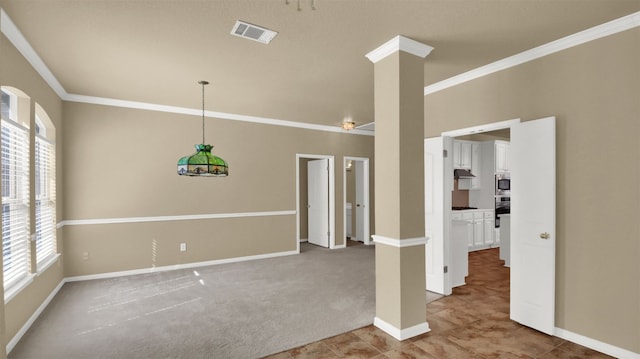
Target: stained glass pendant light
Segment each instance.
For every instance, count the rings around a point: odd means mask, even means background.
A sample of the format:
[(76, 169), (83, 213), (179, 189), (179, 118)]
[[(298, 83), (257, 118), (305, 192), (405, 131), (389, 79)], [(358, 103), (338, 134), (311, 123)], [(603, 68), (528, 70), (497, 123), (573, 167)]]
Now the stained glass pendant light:
[(202, 138), (202, 143), (195, 145), (197, 152), (191, 155), (183, 157), (178, 160), (177, 167), (178, 175), (193, 176), (218, 177), (224, 177), (228, 176), (228, 163), (221, 158), (211, 154), (212, 146), (208, 144), (205, 144), (205, 121), (204, 98), (204, 86), (210, 83), (206, 81), (201, 81), (197, 82), (202, 86), (202, 129), (203, 133)]

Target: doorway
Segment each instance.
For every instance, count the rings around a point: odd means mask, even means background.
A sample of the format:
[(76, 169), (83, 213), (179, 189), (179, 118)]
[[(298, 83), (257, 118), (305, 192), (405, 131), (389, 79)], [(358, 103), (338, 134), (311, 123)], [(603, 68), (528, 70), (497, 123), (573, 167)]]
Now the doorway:
[[(509, 258), (502, 258), (500, 238), (500, 217), (496, 216), (496, 207), (510, 205), (511, 195), (509, 191), (497, 195), (495, 183), (496, 176), (510, 178), (510, 170), (507, 161), (508, 156), (504, 149), (509, 147), (511, 127), (518, 124), (520, 120), (511, 120), (485, 126), (446, 132), (442, 133), (448, 140), (444, 141), (451, 150), (450, 160), (454, 171), (461, 168), (467, 169), (473, 177), (465, 179), (446, 173), (445, 179), (449, 184), (445, 202), (445, 212), (448, 207), (452, 209), (445, 237), (451, 244), (444, 249), (449, 251), (448, 255), (452, 277), (448, 284), (452, 287), (464, 285), (470, 275), (480, 276), (484, 275), (483, 266), (471, 265), (472, 253), (484, 251), (499, 253), (498, 257), (479, 254), (473, 258), (482, 257), (486, 260), (492, 258), (497, 262)], [(509, 235), (506, 234), (504, 246), (508, 248)], [(508, 227), (502, 229), (508, 229), (509, 218), (505, 218)], [(456, 239), (465, 238), (464, 242)]]
[[(427, 267), (427, 290), (448, 295), (452, 293), (452, 273), (460, 273), (460, 261), (456, 262), (452, 250), (467, 247), (467, 238), (457, 235), (452, 239), (452, 208), (450, 190), (453, 186), (453, 158), (452, 137), (462, 136), (510, 128), (512, 165), (511, 178), (515, 184), (511, 189), (511, 194), (518, 199), (511, 208), (510, 223), (510, 255), (511, 259), (510, 284), (510, 317), (520, 323), (551, 335), (554, 329), (555, 265), (555, 116), (522, 123), (518, 119), (442, 133), (442, 137), (425, 139), (425, 220), (430, 241), (426, 249)], [(464, 246), (456, 246), (462, 240)]]
[[(311, 242), (324, 247), (336, 248), (335, 223), (335, 165), (334, 156), (328, 155), (302, 154), (296, 154), (296, 240), (297, 252), (300, 253), (300, 241), (309, 241), (309, 226), (314, 233)], [(309, 163), (313, 163), (311, 172), (309, 172)], [(316, 203), (309, 203), (310, 197)], [(320, 212), (313, 213), (317, 208)], [(311, 213), (311, 222), (310, 220), (309, 213)], [(315, 208), (309, 208), (310, 205)]]
[[(454, 294), (465, 292), (466, 286), (493, 279), (485, 288), (490, 293), (509, 293), (509, 273), (508, 264), (509, 258), (503, 256), (509, 246), (500, 243), (500, 230), (508, 232), (503, 236), (507, 245), (509, 240), (509, 217), (504, 215), (510, 213), (511, 191), (496, 189), (496, 178), (510, 179), (510, 170), (507, 162), (510, 139), (510, 128), (488, 131), (453, 137), (453, 153), (454, 173), (465, 167), (473, 177), (464, 179), (454, 175), (450, 201), (452, 210), (452, 219), (449, 239), (452, 244), (450, 249), (452, 264), (452, 285)], [(503, 217), (505, 223), (500, 229), (500, 221)], [(463, 237), (464, 241), (454, 240)], [(466, 149), (466, 155), (460, 154)]]
[(370, 209), (369, 200), (370, 196), (369, 181), (369, 158), (345, 156), (343, 160), (343, 205), (344, 205), (343, 218), (344, 227), (343, 236), (346, 244), (347, 238), (368, 245), (372, 243), (370, 236)]

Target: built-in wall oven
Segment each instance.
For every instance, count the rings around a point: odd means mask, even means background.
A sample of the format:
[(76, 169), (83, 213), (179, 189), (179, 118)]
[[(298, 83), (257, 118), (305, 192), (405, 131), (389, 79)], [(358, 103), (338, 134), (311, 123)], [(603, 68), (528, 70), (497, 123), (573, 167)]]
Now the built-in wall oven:
[(500, 214), (510, 214), (510, 204), (511, 200), (510, 193), (510, 178), (508, 174), (500, 174), (495, 176), (495, 227), (498, 228), (500, 227)]
[(507, 174), (500, 174), (495, 176), (495, 192), (496, 196), (509, 196), (510, 194), (510, 176)]

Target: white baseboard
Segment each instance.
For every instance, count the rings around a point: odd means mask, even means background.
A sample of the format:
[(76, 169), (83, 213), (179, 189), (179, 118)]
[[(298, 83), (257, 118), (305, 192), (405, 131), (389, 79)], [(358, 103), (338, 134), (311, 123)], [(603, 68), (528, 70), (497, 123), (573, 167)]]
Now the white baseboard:
[(299, 240), (302, 244), (302, 242), (308, 242), (308, 239), (306, 238), (302, 238)]
[(66, 282), (71, 282), (88, 280), (112, 278), (140, 274), (148, 274), (150, 273), (193, 268), (246, 261), (270, 258), (299, 254), (297, 250), (292, 251), (278, 252), (252, 256), (238, 257), (224, 259), (190, 263), (175, 265), (150, 268), (113, 272), (90, 275), (77, 276), (65, 278)]
[(378, 317), (374, 317), (374, 326), (382, 330), (388, 334), (401, 341), (407, 339), (429, 332), (430, 330), (428, 323), (426, 322), (407, 328), (403, 329), (399, 329), (383, 320)]
[(59, 291), (66, 282), (64, 278), (49, 295), (14, 336), (6, 345), (6, 353), (9, 354), (28, 330), (50, 303), (52, 299), (56, 296)]
[(628, 350), (611, 345), (570, 331), (556, 327), (554, 331), (555, 336), (574, 343), (620, 359), (640, 359), (640, 353), (635, 353)]

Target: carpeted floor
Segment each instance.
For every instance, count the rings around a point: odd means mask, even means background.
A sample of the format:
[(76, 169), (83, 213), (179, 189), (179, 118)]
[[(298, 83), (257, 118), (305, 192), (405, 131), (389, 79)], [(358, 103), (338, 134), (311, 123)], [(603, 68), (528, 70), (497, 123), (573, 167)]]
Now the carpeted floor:
[(167, 272), (65, 284), (49, 306), (9, 355), (9, 359), (38, 358), (257, 358), (372, 324), (375, 313), (375, 288), (374, 247), (361, 245), (338, 250), (330, 250), (303, 243), (299, 255)]

